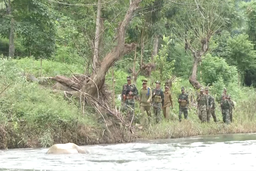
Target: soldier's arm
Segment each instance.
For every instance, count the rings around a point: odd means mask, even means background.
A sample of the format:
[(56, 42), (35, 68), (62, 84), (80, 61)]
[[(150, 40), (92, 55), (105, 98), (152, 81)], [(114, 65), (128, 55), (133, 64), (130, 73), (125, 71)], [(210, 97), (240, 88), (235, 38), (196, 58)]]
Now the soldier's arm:
[(134, 96), (138, 96), (138, 90), (135, 85), (134, 90)]
[(124, 85), (122, 91), (122, 96), (126, 94), (126, 90), (125, 86), (127, 85)]
[(178, 103), (182, 102), (181, 101), (180, 94), (178, 98)]
[(189, 104), (188, 95), (186, 95), (186, 99), (188, 105)]
[(150, 89), (150, 92), (148, 100), (149, 101), (153, 100), (152, 99), (152, 89)]
[(140, 90), (139, 96), (139, 100), (143, 99), (142, 98), (142, 91)]
[(162, 102), (162, 106), (164, 106), (164, 95), (162, 90), (161, 92), (161, 96)]
[(173, 109), (173, 103), (171, 94), (170, 92), (169, 97), (171, 104), (171, 105)]

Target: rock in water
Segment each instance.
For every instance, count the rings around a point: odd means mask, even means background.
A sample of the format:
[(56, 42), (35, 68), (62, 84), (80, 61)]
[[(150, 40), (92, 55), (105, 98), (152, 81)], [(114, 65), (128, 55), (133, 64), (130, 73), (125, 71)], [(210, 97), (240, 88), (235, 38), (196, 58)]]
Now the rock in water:
[(83, 149), (77, 145), (73, 143), (68, 143), (64, 144), (55, 144), (50, 147), (47, 152), (47, 154), (76, 154), (80, 153), (84, 154), (89, 152), (88, 151), (84, 149)]

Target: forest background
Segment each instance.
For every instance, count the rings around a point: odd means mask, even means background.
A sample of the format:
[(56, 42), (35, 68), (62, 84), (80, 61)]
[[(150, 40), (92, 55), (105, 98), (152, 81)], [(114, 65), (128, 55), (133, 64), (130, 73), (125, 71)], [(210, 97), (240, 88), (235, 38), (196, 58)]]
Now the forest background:
[[(81, 0), (0, 0), (0, 144), (0, 148), (35, 147), (49, 146), (55, 143), (73, 142), (79, 144), (112, 143), (133, 141), (139, 138), (169, 138), (208, 134), (256, 132), (255, 124), (256, 98), (255, 90), (256, 78), (256, 0), (182, 0)], [(122, 105), (119, 96), (128, 75), (132, 75), (134, 84), (140, 89), (143, 78), (147, 78), (152, 89), (156, 80), (170, 85), (174, 103), (174, 108), (171, 113), (173, 120), (141, 129), (126, 127), (127, 122), (123, 120), (124, 113), (117, 109)], [(210, 88), (210, 92), (216, 99), (216, 112), (219, 123), (200, 124), (197, 114), (195, 99), (199, 88), (207, 86)], [(236, 104), (234, 114), (234, 122), (227, 126), (221, 123), (221, 114), (219, 105), (220, 97), (225, 87)], [(189, 121), (179, 123), (177, 119), (178, 111), (177, 99), (181, 87), (185, 87), (191, 101), (189, 109)], [(139, 123), (141, 116), (138, 103), (136, 103), (134, 123)]]

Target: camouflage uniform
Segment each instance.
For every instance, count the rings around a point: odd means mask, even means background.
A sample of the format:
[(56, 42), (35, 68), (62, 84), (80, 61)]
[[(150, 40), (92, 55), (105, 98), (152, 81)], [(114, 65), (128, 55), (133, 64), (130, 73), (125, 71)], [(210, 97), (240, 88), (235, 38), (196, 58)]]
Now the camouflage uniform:
[[(215, 123), (216, 121), (217, 123), (217, 119), (215, 113), (215, 101), (213, 97), (211, 95), (207, 94), (206, 93), (208, 103), (207, 114), (207, 122), (210, 122), (211, 115), (213, 118)], [(206, 88), (206, 91), (208, 91), (208, 88)]]
[(184, 118), (187, 119), (188, 115), (188, 107), (189, 103), (188, 96), (189, 95), (185, 94), (184, 90), (183, 86), (181, 90), (183, 91), (183, 93), (179, 95), (178, 101), (179, 105), (179, 121), (181, 121), (182, 117), (182, 113), (184, 113)]
[[(130, 119), (131, 121), (131, 119), (134, 114), (135, 103), (135, 99), (138, 95), (138, 91), (135, 85), (133, 84), (125, 84), (123, 87), (122, 94), (123, 100), (122, 98), (123, 102), (123, 110), (127, 111), (129, 121)], [(127, 78), (127, 80), (131, 79), (129, 75)]]
[(231, 107), (229, 100), (227, 98), (223, 98), (221, 102), (221, 106), (222, 112), (223, 122), (229, 124), (230, 122), (230, 105)]
[(173, 105), (171, 93), (169, 91), (169, 87), (167, 86), (165, 86), (165, 90), (166, 90), (164, 93), (164, 101), (163, 110), (163, 114), (165, 118), (166, 119), (168, 120), (169, 119), (170, 107), (171, 105), (173, 109)]
[[(161, 119), (161, 109), (164, 104), (164, 95), (162, 90), (160, 89), (156, 89), (158, 88), (154, 89), (152, 94), (154, 95), (152, 96), (153, 102), (153, 111), (156, 118), (156, 123), (159, 123)], [(156, 84), (160, 84), (161, 83), (157, 81)]]
[(207, 120), (207, 115), (208, 101), (207, 96), (205, 94), (201, 94), (202, 90), (203, 91), (201, 88), (200, 94), (197, 98), (198, 108), (198, 114), (199, 118), (201, 121), (202, 122), (206, 122)]
[[(143, 116), (146, 111), (148, 118), (149, 123), (151, 119), (151, 105), (152, 95), (152, 91), (150, 87), (146, 86), (145, 88), (142, 87), (139, 94), (140, 106), (141, 114), (142, 112)], [(147, 80), (143, 80), (143, 84), (147, 85)]]

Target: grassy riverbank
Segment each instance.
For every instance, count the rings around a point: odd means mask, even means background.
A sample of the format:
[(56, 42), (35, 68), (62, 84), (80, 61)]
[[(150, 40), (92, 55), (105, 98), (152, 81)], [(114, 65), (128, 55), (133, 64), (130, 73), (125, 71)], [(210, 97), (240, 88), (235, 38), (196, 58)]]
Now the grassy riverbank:
[[(172, 91), (175, 108), (172, 111), (172, 120), (168, 122), (163, 121), (162, 123), (143, 128), (142, 130), (136, 129), (134, 134), (132, 134), (124, 128), (114, 125), (109, 127), (109, 131), (107, 131), (105, 124), (102, 120), (102, 117), (95, 113), (91, 107), (87, 106), (83, 115), (79, 102), (74, 99), (65, 100), (63, 94), (54, 92), (50, 88), (50, 86), (45, 86), (41, 85), (36, 82), (30, 82), (26, 80), (27, 72), (37, 77), (44, 76), (54, 76), (59, 74), (68, 76), (74, 73), (81, 73), (83, 69), (72, 65), (68, 65), (61, 63), (43, 60), (43, 63), (26, 58), (21, 60), (11, 60), (1, 59), (0, 62), (0, 139), (0, 148), (44, 147), (52, 145), (54, 143), (60, 143), (73, 142), (78, 144), (114, 143), (135, 141), (136, 138), (145, 139), (172, 138), (185, 137), (199, 135), (235, 133), (249, 133), (256, 132), (256, 123), (255, 118), (256, 104), (256, 94), (254, 88), (239, 87), (233, 84), (229, 85), (228, 90), (237, 104), (234, 113), (234, 123), (227, 125), (223, 125), (219, 106), (217, 106), (216, 113), (219, 121), (218, 123), (200, 124), (196, 112), (195, 104), (191, 103), (189, 111), (189, 119), (178, 122), (177, 118), (178, 110), (177, 97), (180, 92), (180, 86), (186, 86), (191, 96), (195, 96), (195, 92), (190, 89), (187, 81), (178, 79), (173, 86)], [(218, 97), (221, 93), (221, 85), (214, 85), (211, 91)], [(139, 120), (140, 115), (136, 114), (135, 121)], [(139, 113), (137, 104), (136, 112)]]

